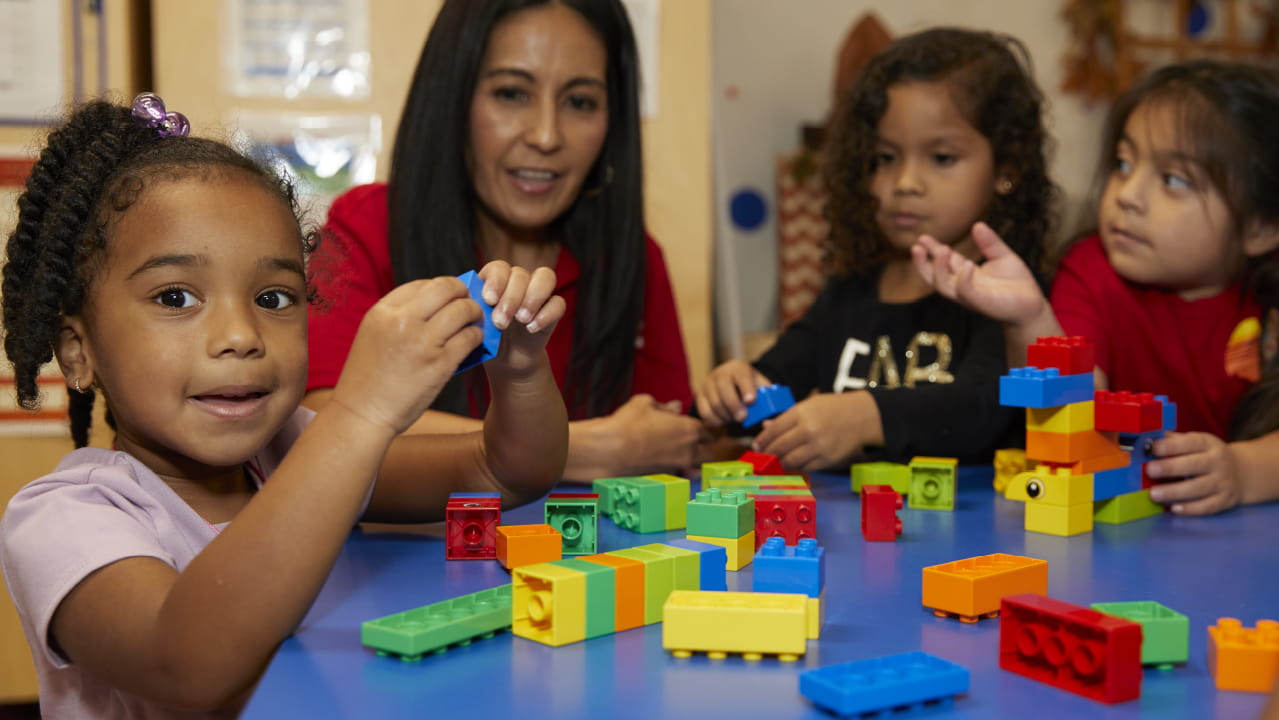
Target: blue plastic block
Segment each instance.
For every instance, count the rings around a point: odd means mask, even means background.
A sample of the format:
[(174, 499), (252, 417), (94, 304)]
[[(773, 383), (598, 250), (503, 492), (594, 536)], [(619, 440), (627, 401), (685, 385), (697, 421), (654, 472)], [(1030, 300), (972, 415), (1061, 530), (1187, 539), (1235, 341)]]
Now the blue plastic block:
[(819, 546), (816, 540), (811, 538), (800, 539), (796, 546), (786, 546), (782, 537), (771, 537), (766, 540), (754, 557), (753, 582), (752, 591), (757, 592), (790, 593), (803, 594), (813, 598), (820, 597), (825, 578), (825, 549)]
[(967, 692), (969, 688), (969, 671), (961, 666), (923, 652), (917, 651), (829, 666), (805, 672), (800, 675), (799, 691), (817, 706), (841, 716), (857, 715), (921, 704), (951, 704), (954, 695)]
[(1078, 402), (1085, 402), (1093, 399), (1094, 387), (1094, 373), (1063, 375), (1056, 368), (1040, 369), (1032, 367), (1012, 368), (1007, 375), (1000, 377), (1000, 405), (1027, 408), (1045, 408), (1058, 407)]
[(1130, 464), (1126, 466), (1100, 472), (1093, 474), (1093, 502), (1110, 499), (1125, 494), (1141, 490), (1141, 469), (1139, 465)]
[(789, 387), (774, 384), (757, 388), (755, 401), (747, 406), (747, 416), (741, 423), (743, 427), (749, 428), (784, 412), (794, 406), (795, 402), (793, 395)]
[(1166, 395), (1155, 395), (1155, 399), (1160, 401), (1163, 406), (1163, 418), (1162, 423), (1164, 431), (1175, 431), (1177, 418), (1177, 404), (1172, 402)]
[(677, 538), (663, 542), (665, 544), (694, 551), (699, 553), (699, 590), (722, 591), (727, 591), (726, 575), (727, 551), (725, 547), (682, 538)]
[(1136, 434), (1121, 433), (1118, 438), (1119, 445), (1130, 452), (1130, 464), (1136, 467), (1139, 474), (1142, 465), (1147, 462), (1156, 458), (1153, 451), (1153, 442), (1162, 438), (1165, 434), (1163, 430), (1155, 430), (1144, 433)]
[(482, 327), (483, 331), (483, 338), (480, 344), (459, 366), (455, 373), (460, 373), (495, 357), (499, 349), (501, 338), (501, 331), (492, 323), (492, 308), (484, 299), (482, 293), (484, 282), (475, 271), (469, 271), (457, 277), (467, 286), (472, 299), (479, 304), (483, 311)]

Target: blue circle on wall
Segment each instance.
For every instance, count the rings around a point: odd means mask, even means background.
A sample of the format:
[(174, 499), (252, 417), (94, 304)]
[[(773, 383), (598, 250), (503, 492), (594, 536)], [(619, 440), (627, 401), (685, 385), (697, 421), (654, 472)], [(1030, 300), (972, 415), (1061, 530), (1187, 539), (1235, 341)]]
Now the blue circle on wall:
[(1187, 32), (1190, 37), (1195, 37), (1201, 34), (1208, 26), (1210, 22), (1210, 14), (1206, 3), (1200, 1), (1192, 3), (1187, 19)]
[(767, 215), (767, 207), (763, 195), (757, 190), (750, 188), (744, 188), (734, 193), (730, 199), (730, 217), (734, 225), (743, 230), (754, 230), (762, 225)]

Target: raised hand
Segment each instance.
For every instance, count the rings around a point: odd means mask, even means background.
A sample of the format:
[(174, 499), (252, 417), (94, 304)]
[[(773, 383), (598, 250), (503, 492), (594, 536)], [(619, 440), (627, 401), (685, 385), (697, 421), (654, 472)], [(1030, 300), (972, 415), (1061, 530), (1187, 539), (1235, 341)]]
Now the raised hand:
[(493, 307), (492, 318), (494, 325), (503, 331), (503, 338), (496, 361), (513, 370), (521, 371), (537, 366), (550, 335), (566, 311), (565, 300), (553, 294), (557, 278), (551, 268), (541, 267), (531, 272), (519, 267), (513, 267), (504, 261), (494, 261), (485, 265), (478, 273), (484, 281), (483, 298)]
[(911, 250), (913, 264), (922, 278), (940, 294), (1001, 322), (1023, 324), (1035, 319), (1043, 312), (1047, 302), (1032, 272), (1018, 255), (985, 223), (976, 223), (971, 235), (986, 261), (979, 265), (928, 235), (921, 236)]

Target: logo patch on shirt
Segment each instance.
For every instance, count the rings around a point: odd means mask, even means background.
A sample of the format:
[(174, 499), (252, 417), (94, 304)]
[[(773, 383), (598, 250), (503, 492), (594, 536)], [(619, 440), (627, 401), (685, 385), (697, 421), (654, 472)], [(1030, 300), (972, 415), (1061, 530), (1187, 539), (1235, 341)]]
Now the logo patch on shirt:
[(1254, 317), (1241, 321), (1231, 333), (1225, 353), (1225, 369), (1228, 376), (1238, 377), (1250, 382), (1256, 382), (1261, 376), (1260, 342), (1261, 326), (1259, 320)]

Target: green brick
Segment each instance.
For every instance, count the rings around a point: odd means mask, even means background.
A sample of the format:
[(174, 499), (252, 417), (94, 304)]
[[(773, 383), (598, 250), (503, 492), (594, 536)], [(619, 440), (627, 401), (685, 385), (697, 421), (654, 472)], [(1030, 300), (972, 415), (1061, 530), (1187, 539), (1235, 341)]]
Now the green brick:
[(612, 519), (619, 527), (640, 533), (663, 532), (666, 528), (666, 484), (642, 477), (619, 478), (617, 484), (610, 490), (613, 508)]
[(443, 653), (449, 646), (466, 644), (475, 639), (483, 639), (512, 626), (512, 587), (509, 583), (499, 587), (470, 594), (407, 611), (364, 622), (361, 627), (361, 644), (372, 648), (380, 655), (398, 655), (405, 661), (417, 661), (426, 653)]
[(917, 458), (909, 463), (910, 481), (908, 502), (911, 509), (942, 510), (954, 510), (956, 464), (955, 460), (939, 461), (921, 459)]
[(665, 530), (684, 529), (686, 525), (686, 508), (690, 495), (690, 483), (688, 479), (668, 474), (645, 475), (647, 479), (663, 483), (665, 487)]
[(594, 480), (592, 484), (592, 491), (600, 496), (600, 511), (603, 515), (611, 517), (613, 513), (613, 509), (611, 489), (617, 486), (622, 480), (626, 480), (631, 478), (614, 477), (616, 478), (606, 478)]
[(701, 467), (701, 482), (705, 488), (707, 481), (719, 478), (742, 477), (754, 475), (754, 468), (751, 463), (742, 461), (724, 461), (722, 462), (711, 462), (703, 463)]
[(723, 490), (742, 489), (749, 491), (756, 490), (762, 487), (796, 487), (807, 489), (809, 483), (801, 476), (753, 476), (721, 478), (709, 480), (703, 480), (701, 490), (719, 488)]
[(545, 524), (550, 525), (562, 534), (562, 555), (580, 555), (595, 554), (597, 550), (599, 504), (597, 500), (589, 498), (547, 498), (544, 508)]
[(664, 603), (674, 588), (675, 566), (675, 557), (637, 548), (628, 548), (612, 551), (606, 554), (637, 560), (645, 563), (645, 624), (661, 623)]
[(1189, 623), (1187, 617), (1156, 602), (1147, 601), (1094, 603), (1090, 606), (1098, 611), (1127, 619), (1141, 624), (1143, 635), (1141, 662), (1146, 665), (1154, 665), (1165, 668), (1177, 663), (1186, 663), (1188, 658)]
[(698, 492), (693, 499), (687, 503), (687, 533), (693, 535), (733, 539), (741, 537), (754, 529), (755, 502), (742, 490), (722, 490), (718, 487)]
[(1111, 524), (1120, 524), (1139, 519), (1163, 514), (1165, 507), (1150, 500), (1148, 488), (1138, 491), (1121, 495), (1102, 501), (1094, 503), (1094, 521)]
[(890, 485), (898, 494), (905, 495), (909, 494), (911, 473), (908, 466), (900, 463), (880, 462), (858, 463), (852, 465), (850, 470), (852, 492), (858, 495), (862, 486), (866, 484), (877, 485)]
[(637, 549), (650, 551), (662, 555), (674, 558), (673, 590), (700, 590), (701, 561), (700, 553), (687, 549), (661, 543), (655, 543), (638, 547)]
[(570, 558), (549, 563), (581, 572), (586, 576), (586, 602), (585, 635), (586, 639), (615, 633), (615, 568), (574, 558)]

